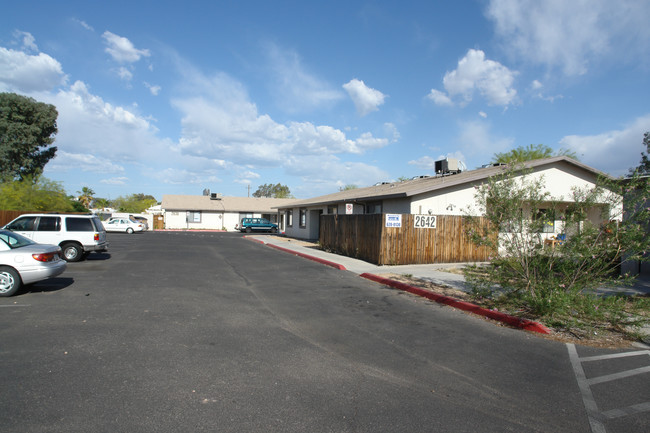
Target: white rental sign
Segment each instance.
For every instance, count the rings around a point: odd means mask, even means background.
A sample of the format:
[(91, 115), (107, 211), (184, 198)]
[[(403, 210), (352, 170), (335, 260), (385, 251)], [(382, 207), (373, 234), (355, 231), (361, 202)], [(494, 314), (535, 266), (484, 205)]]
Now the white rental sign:
[(414, 228), (427, 228), (436, 229), (436, 216), (428, 215), (414, 215)]
[(386, 221), (385, 226), (388, 227), (393, 227), (400, 228), (402, 225), (402, 215), (400, 214), (386, 214)]

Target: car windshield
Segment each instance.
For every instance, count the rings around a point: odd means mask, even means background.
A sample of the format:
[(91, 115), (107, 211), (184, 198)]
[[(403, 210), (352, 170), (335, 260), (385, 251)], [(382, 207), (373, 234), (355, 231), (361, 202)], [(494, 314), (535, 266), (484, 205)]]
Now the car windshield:
[(0, 241), (4, 242), (9, 248), (13, 249), (23, 247), (29, 245), (36, 244), (33, 241), (23, 236), (13, 232), (5, 230), (0, 230)]

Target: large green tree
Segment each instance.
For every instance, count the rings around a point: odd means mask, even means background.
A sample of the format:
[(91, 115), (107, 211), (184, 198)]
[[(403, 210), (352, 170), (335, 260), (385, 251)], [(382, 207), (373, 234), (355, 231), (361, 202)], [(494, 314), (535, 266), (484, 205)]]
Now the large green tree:
[(137, 213), (141, 213), (153, 205), (157, 204), (157, 200), (152, 196), (141, 193), (137, 193), (126, 197), (118, 197), (112, 201), (112, 206), (121, 212)]
[(53, 146), (54, 136), (58, 131), (56, 122), (58, 114), (56, 108), (52, 105), (39, 102), (31, 98), (11, 93), (0, 93), (0, 180), (6, 180), (21, 179), (41, 173), (46, 163), (55, 156), (57, 148)]
[(578, 159), (577, 155), (573, 152), (565, 149), (562, 149), (555, 151), (547, 145), (542, 144), (531, 145), (525, 146), (520, 146), (507, 152), (494, 154), (492, 162), (497, 163), (519, 163), (531, 160), (547, 158), (555, 156), (567, 156), (573, 159)]
[(61, 183), (49, 180), (41, 176), (34, 178), (30, 175), (26, 175), (24, 179), (13, 181), (0, 182), (0, 209), (5, 210), (37, 211), (52, 212), (69, 212), (75, 210), (73, 206), (73, 201), (67, 195)]
[(268, 184), (260, 185), (257, 190), (253, 193), (253, 197), (259, 197), (282, 198), (291, 198), (292, 196), (290, 190), (288, 186), (277, 183), (276, 185)]

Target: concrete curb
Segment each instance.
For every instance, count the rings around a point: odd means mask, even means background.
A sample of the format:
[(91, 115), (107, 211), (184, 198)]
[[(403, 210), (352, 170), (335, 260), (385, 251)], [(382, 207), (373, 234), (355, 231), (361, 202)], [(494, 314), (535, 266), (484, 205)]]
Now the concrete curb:
[(468, 302), (462, 301), (446, 296), (437, 294), (430, 291), (368, 273), (364, 273), (359, 276), (367, 279), (432, 300), (436, 302), (502, 322), (514, 327), (543, 334), (550, 334), (550, 330), (543, 325), (539, 323), (509, 315), (504, 313), (483, 308)]

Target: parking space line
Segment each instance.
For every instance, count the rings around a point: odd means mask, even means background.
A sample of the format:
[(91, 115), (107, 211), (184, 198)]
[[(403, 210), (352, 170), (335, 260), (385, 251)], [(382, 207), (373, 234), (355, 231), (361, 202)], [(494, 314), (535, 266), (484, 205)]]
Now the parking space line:
[(597, 377), (591, 379), (587, 379), (587, 383), (591, 386), (592, 385), (601, 383), (620, 379), (636, 375), (645, 373), (650, 372), (650, 366), (646, 367), (642, 367), (634, 369), (608, 375)]
[(650, 355), (650, 351), (647, 350), (586, 357), (580, 358), (574, 344), (566, 343), (570, 358), (587, 413), (592, 433), (606, 433), (604, 420), (624, 417), (650, 411), (650, 402), (645, 402), (622, 408), (616, 408), (605, 411), (599, 411), (592, 391), (591, 386), (596, 384), (603, 383), (650, 372), (650, 366), (633, 369), (617, 373), (587, 379), (582, 364), (586, 362), (599, 361), (636, 356)]

